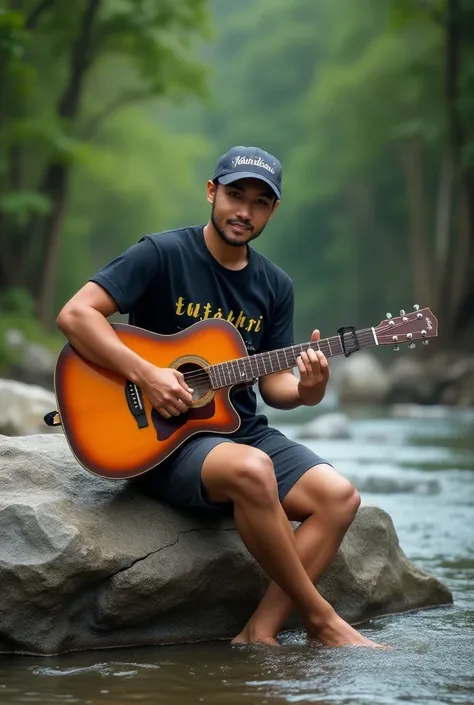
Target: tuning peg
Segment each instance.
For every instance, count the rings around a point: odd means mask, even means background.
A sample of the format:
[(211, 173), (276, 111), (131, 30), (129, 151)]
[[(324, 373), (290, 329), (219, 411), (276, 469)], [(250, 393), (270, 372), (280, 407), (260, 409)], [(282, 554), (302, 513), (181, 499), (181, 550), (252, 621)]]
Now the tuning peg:
[(421, 307), (417, 304), (416, 303), (413, 307), (415, 311), (418, 311), (420, 308)]
[(391, 319), (392, 318), (392, 314), (390, 313), (386, 313), (386, 317), (387, 319)]
[(411, 349), (413, 349), (417, 346), (416, 345), (413, 341), (412, 343), (410, 343), (408, 347)]
[(400, 350), (398, 349), (400, 349), (398, 345), (394, 345), (393, 351), (394, 350), (396, 352)]
[(423, 341), (422, 339), (422, 343), (423, 345), (427, 345), (429, 344), (429, 340), (425, 339)]
[(406, 313), (404, 309), (401, 309), (400, 312), (400, 316), (405, 316), (405, 312)]

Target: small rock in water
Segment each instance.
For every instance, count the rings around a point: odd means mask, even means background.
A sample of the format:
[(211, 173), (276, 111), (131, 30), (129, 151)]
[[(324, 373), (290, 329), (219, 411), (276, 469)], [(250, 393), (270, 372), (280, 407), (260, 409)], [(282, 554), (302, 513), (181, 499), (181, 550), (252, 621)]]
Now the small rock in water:
[(354, 356), (349, 358), (341, 368), (338, 380), (339, 401), (343, 403), (376, 404), (384, 401), (389, 388), (389, 382), (385, 371), (379, 360), (371, 353), (364, 351)]
[(449, 408), (438, 405), (431, 405), (431, 406), (413, 403), (397, 403), (392, 405), (391, 410), (392, 416), (398, 418), (443, 418), (447, 416), (449, 412)]
[(322, 438), (349, 438), (351, 435), (349, 418), (344, 414), (340, 413), (331, 413), (319, 417), (302, 426), (298, 434), (299, 438), (317, 439)]
[(438, 494), (441, 490), (441, 486), (437, 480), (408, 480), (402, 481), (395, 479), (383, 477), (372, 477), (361, 478), (353, 481), (359, 491), (371, 494), (385, 494), (410, 493), (428, 495)]

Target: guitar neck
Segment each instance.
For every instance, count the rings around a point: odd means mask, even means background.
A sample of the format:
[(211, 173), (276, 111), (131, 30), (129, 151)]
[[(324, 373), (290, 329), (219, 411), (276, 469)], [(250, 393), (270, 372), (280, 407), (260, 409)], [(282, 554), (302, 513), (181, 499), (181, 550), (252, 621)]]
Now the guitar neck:
[(355, 332), (356, 339), (351, 333), (343, 333), (343, 341), (340, 335), (317, 341), (312, 341), (228, 361), (210, 366), (207, 370), (213, 389), (217, 389), (251, 381), (260, 377), (276, 372), (294, 368), (297, 364), (297, 359), (302, 352), (311, 348), (322, 352), (328, 358), (343, 354), (348, 355), (360, 349), (378, 345), (377, 337), (374, 328), (360, 330)]

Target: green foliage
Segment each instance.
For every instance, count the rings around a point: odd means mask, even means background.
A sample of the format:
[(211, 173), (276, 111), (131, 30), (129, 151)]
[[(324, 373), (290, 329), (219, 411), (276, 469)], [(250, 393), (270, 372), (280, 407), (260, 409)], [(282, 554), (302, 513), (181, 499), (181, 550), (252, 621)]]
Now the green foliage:
[(22, 318), (33, 318), (35, 309), (34, 302), (28, 291), (22, 288), (14, 288), (1, 292), (0, 293), (0, 311), (5, 316), (10, 316)]
[[(63, 220), (65, 213), (67, 223), (77, 222), (70, 186), (72, 176), (89, 192), (99, 180), (105, 195), (115, 191), (121, 205), (113, 210), (123, 215), (123, 182), (127, 183), (126, 199), (136, 195), (136, 211), (150, 195), (142, 191), (141, 170), (130, 155), (138, 135), (137, 128), (152, 133), (151, 100), (158, 108), (162, 99), (182, 101), (189, 93), (203, 99), (206, 95), (206, 68), (196, 60), (197, 43), (209, 35), (207, 0), (96, 0), (80, 0), (72, 4), (52, 1), (43, 3), (10, 4), (21, 9), (0, 11), (0, 120), (3, 128), (0, 143), (0, 287), (23, 286), (38, 300), (43, 321), (54, 318), (50, 293), (58, 280), (78, 282), (88, 274), (91, 257), (85, 250), (86, 238), (78, 249), (76, 262), (85, 264), (73, 278), (57, 272), (55, 264), (62, 239), (67, 256), (69, 240), (74, 240)], [(145, 107), (135, 112), (120, 134), (114, 128), (107, 134), (106, 123), (123, 109), (141, 104)], [(120, 164), (120, 151), (123, 161), (130, 160), (132, 169), (124, 180)], [(151, 152), (145, 150), (141, 141), (139, 150), (149, 161), (151, 177)], [(86, 230), (93, 231), (100, 225), (89, 221)], [(161, 200), (165, 212), (169, 201), (165, 195)], [(152, 138), (147, 148), (158, 146)], [(110, 221), (104, 231), (115, 229)], [(104, 203), (115, 201), (106, 196)], [(130, 223), (132, 211), (126, 211)]]
[[(33, 283), (43, 266), (48, 236), (42, 228), (54, 211), (54, 195), (40, 187), (48, 164), (66, 164), (71, 174), (59, 253), (54, 312), (102, 264), (148, 232), (205, 220), (209, 216), (204, 187), (217, 158), (233, 144), (256, 144), (276, 154), (284, 165), (282, 205), (256, 246), (285, 268), (294, 279), (297, 297), (296, 336), (304, 339), (316, 325), (329, 335), (340, 324), (366, 325), (378, 322), (387, 309), (408, 308), (422, 292), (420, 304), (434, 306), (442, 271), (446, 281), (464, 282), (470, 277), (460, 271), (460, 262), (472, 259), (459, 190), (460, 177), (474, 178), (474, 6), (467, 0), (242, 0), (238, 4), (209, 0), (216, 29), (211, 36), (205, 0), (102, 0), (94, 29), (77, 115), (69, 118), (61, 107), (70, 76), (72, 49), (87, 2), (57, 3), (31, 26), (32, 2), (23, 2), (24, 11), (4, 10), (0, 15), (0, 115), (3, 127), (0, 138), (0, 278), (3, 237), (8, 239), (10, 257), (28, 251), (30, 263), (23, 271), (23, 285)], [(447, 93), (447, 36), (453, 21), (453, 8), (457, 8), (459, 68), (452, 105)], [(458, 110), (461, 128), (460, 160), (463, 174), (445, 169), (452, 155), (452, 114)]]
[(73, 185), (71, 203), (66, 223), (56, 309), (100, 267), (146, 233), (194, 222), (196, 218), (204, 221), (205, 184), (200, 184), (190, 166), (200, 160), (207, 151), (207, 142), (194, 135), (169, 135), (157, 124), (152, 115), (139, 108), (128, 108), (107, 123), (77, 170)]

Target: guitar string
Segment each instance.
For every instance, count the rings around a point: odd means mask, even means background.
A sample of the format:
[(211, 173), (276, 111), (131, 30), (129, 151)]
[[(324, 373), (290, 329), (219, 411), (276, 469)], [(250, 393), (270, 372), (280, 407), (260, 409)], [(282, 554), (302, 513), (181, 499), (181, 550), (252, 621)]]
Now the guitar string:
[[(190, 380), (194, 381), (207, 380), (209, 379), (209, 373), (203, 370), (197, 370), (199, 371), (184, 373), (184, 377), (187, 383)], [(268, 355), (281, 355), (284, 351), (288, 351), (300, 347), (303, 349), (297, 353), (299, 354), (311, 345), (307, 343), (301, 343), (278, 350), (268, 351)], [(237, 363), (244, 359), (255, 363), (255, 357), (249, 356), (240, 358), (222, 362), (212, 366), (216, 366), (222, 364), (229, 365), (233, 363)], [(363, 342), (368, 342), (371, 338), (373, 341), (373, 335), (370, 330), (370, 335), (363, 341), (360, 335), (358, 336), (362, 343)], [(265, 368), (265, 362), (261, 358), (256, 361), (257, 366), (262, 364)], [(320, 341), (313, 341), (313, 344), (327, 342), (328, 339)], [(334, 337), (328, 340), (336, 340), (336, 335)], [(364, 336), (366, 332), (364, 329)]]
[[(209, 373), (202, 369), (192, 372), (184, 373), (184, 377), (187, 383), (194, 383), (195, 385), (209, 380)], [(363, 329), (358, 333), (358, 338), (361, 343), (366, 343), (373, 340), (373, 333), (372, 329)], [(296, 348), (301, 346), (303, 351), (312, 345), (311, 342), (298, 344), (280, 350), (268, 351), (270, 355), (281, 354), (281, 351), (285, 351)], [(378, 331), (378, 339), (385, 332), (391, 332), (407, 324), (403, 322), (389, 326), (386, 326)], [(237, 363), (242, 359), (254, 361), (252, 357), (248, 356), (232, 360), (222, 362), (215, 365)], [(328, 341), (336, 339), (339, 340), (339, 337), (335, 336), (331, 338), (320, 341), (314, 341), (314, 343), (326, 343), (328, 346)], [(257, 365), (265, 363), (261, 360), (258, 360)]]
[[(208, 381), (209, 379), (209, 373), (204, 370), (199, 370), (199, 371), (184, 373), (185, 380), (193, 382)], [(358, 333), (358, 338), (361, 343), (365, 343), (373, 340), (373, 334), (372, 329), (363, 329)], [(386, 332), (391, 332), (406, 325), (406, 323), (402, 322), (389, 326), (385, 326), (385, 328), (378, 331), (378, 340)], [(241, 359), (248, 359), (253, 361), (253, 357), (249, 356), (233, 360), (226, 361), (211, 366), (216, 366), (220, 364), (224, 364), (226, 365), (234, 362), (238, 363)], [(292, 348), (302, 347), (302, 351), (307, 349), (308, 343), (297, 344), (280, 350), (289, 350)], [(330, 340), (338, 339), (335, 335), (331, 338), (320, 341), (314, 341), (314, 343), (324, 343)], [(269, 354), (282, 353), (278, 350), (269, 351)], [(256, 365), (265, 363), (259, 360)], [(396, 344), (397, 341), (392, 341)]]

